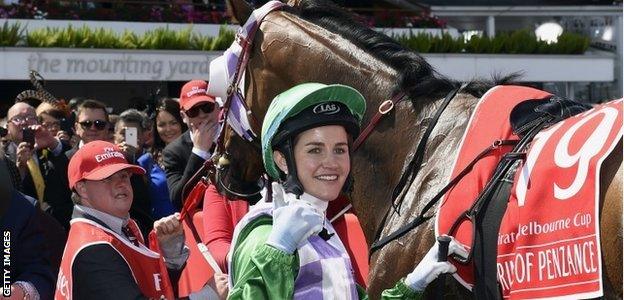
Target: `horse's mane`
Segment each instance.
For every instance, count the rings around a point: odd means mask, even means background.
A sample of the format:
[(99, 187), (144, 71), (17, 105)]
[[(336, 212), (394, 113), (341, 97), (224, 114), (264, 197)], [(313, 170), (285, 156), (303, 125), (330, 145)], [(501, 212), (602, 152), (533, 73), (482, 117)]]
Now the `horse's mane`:
[[(422, 57), (415, 52), (405, 47), (386, 35), (375, 31), (354, 20), (352, 15), (332, 2), (325, 0), (304, 0), (299, 3), (299, 16), (304, 19), (343, 37), (368, 52), (393, 68), (400, 74), (400, 80), (394, 88), (394, 94), (402, 91), (408, 94), (412, 100), (425, 97), (438, 97), (442, 96), (455, 87), (460, 86), (459, 82), (452, 80), (440, 74)], [(507, 83), (516, 78), (518, 74), (513, 74), (505, 77), (495, 78), (490, 81), (479, 80), (470, 82), (464, 90), (476, 97), (482, 96), (487, 90), (495, 85)]]

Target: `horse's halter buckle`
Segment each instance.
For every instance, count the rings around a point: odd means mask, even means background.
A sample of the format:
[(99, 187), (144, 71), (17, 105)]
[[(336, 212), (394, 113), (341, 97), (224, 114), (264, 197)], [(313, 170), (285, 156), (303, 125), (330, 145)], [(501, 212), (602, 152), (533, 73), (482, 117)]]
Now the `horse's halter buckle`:
[(390, 99), (388, 99), (381, 103), (378, 109), (379, 113), (383, 115), (384, 115), (391, 111), (392, 110), (394, 106), (394, 102)]

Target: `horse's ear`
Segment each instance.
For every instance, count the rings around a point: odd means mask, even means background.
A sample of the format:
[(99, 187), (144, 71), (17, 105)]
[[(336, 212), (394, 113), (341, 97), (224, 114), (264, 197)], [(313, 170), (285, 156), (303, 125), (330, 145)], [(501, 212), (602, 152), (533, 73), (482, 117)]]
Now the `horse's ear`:
[(240, 24), (243, 25), (248, 19), (252, 12), (252, 7), (244, 0), (227, 0), (226, 3), (231, 16)]
[(298, 7), (301, 1), (302, 0), (288, 0), (287, 2), (287, 6), (288, 5), (292, 7)]

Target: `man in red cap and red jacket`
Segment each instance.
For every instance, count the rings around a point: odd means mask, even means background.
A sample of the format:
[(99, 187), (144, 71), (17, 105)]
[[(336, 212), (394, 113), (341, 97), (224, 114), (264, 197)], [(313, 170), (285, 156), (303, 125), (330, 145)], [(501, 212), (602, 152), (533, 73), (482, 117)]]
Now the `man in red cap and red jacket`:
[(135, 165), (128, 164), (124, 156), (118, 147), (105, 141), (94, 141), (81, 147), (70, 160), (68, 170), (69, 187), (73, 192), (72, 199), (75, 204), (68, 240), (65, 249), (58, 278), (55, 299), (116, 299), (160, 298), (172, 299), (174, 295), (169, 275), (174, 276), (183, 266), (188, 256), (188, 249), (184, 244), (184, 233), (177, 214), (155, 221), (154, 228), (163, 256), (147, 248), (137, 225), (128, 215), (133, 199), (133, 193), (130, 181), (131, 174), (144, 174), (145, 170)]

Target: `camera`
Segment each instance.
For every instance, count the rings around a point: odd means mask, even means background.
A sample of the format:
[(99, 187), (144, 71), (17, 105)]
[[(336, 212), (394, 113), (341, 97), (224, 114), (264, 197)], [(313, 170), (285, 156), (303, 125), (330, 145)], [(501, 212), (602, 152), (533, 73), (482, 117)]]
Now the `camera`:
[(25, 142), (29, 143), (33, 148), (35, 144), (35, 137), (34, 130), (30, 128), (23, 128), (22, 131), (22, 141)]

